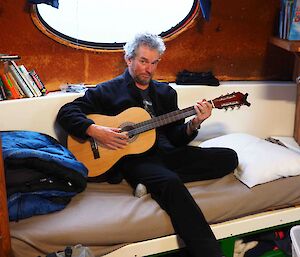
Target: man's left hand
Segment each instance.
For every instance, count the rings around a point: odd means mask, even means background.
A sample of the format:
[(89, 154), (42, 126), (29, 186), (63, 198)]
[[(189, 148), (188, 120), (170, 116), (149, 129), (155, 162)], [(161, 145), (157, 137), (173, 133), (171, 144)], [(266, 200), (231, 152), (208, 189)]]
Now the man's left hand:
[(191, 120), (192, 125), (195, 129), (199, 127), (203, 121), (207, 119), (207, 118), (211, 116), (212, 110), (212, 105), (208, 102), (205, 100), (200, 101), (195, 104), (197, 105), (194, 106), (196, 113), (195, 117)]

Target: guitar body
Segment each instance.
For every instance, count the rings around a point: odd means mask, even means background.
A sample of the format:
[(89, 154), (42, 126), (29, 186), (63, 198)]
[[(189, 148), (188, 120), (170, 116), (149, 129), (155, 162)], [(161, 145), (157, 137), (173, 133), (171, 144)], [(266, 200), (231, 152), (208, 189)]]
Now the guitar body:
[[(134, 154), (139, 154), (144, 152), (151, 148), (154, 145), (156, 136), (155, 129), (153, 129), (137, 135), (131, 138), (128, 145), (124, 149), (112, 150), (102, 147), (98, 145), (99, 158), (95, 158), (91, 145), (90, 140), (81, 140), (72, 136), (69, 136), (67, 141), (68, 149), (74, 154), (78, 161), (83, 162), (89, 171), (88, 176), (93, 177), (103, 174), (108, 170), (119, 160), (124, 156)], [(148, 112), (141, 108), (137, 107), (132, 107), (122, 112), (116, 116), (108, 116), (97, 114), (88, 115), (87, 117), (91, 119), (97, 124), (108, 127), (121, 128), (145, 121), (151, 118)]]

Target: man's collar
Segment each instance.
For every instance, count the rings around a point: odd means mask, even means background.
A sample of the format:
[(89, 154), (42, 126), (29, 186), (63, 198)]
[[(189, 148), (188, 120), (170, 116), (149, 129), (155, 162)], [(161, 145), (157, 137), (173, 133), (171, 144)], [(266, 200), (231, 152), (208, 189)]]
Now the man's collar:
[(124, 73), (124, 77), (125, 81), (128, 85), (130, 84), (135, 85), (135, 81), (134, 80), (130, 74), (128, 69), (127, 67)]

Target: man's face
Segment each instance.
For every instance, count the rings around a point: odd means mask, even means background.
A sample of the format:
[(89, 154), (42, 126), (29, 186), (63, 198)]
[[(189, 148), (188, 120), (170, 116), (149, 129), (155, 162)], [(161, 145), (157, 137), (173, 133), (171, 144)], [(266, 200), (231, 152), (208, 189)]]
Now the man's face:
[(139, 86), (148, 86), (150, 81), (152, 78), (157, 67), (157, 65), (160, 59), (160, 55), (159, 55), (158, 51), (142, 45), (137, 50), (136, 55), (134, 58), (128, 59), (126, 61), (130, 73), (133, 78), (137, 84)]

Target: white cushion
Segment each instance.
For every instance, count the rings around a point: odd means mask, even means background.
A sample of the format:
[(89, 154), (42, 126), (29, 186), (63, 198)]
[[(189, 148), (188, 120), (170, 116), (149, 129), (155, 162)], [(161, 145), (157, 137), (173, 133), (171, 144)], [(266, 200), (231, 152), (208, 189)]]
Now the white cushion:
[(205, 147), (227, 147), (236, 151), (239, 159), (239, 164), (234, 173), (236, 177), (250, 188), (256, 185), (264, 183), (278, 179), (282, 177), (294, 176), (300, 174), (300, 154), (282, 146), (278, 145), (248, 134), (240, 133), (233, 133), (208, 140), (203, 142), (198, 146)]

